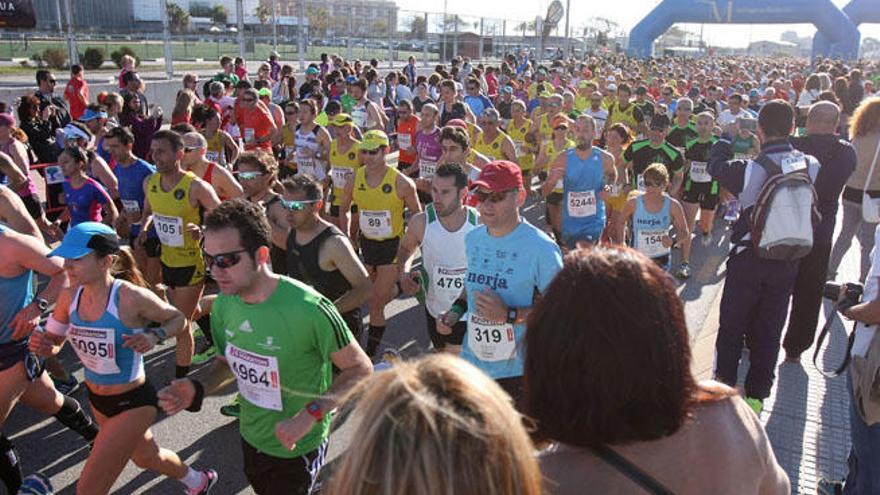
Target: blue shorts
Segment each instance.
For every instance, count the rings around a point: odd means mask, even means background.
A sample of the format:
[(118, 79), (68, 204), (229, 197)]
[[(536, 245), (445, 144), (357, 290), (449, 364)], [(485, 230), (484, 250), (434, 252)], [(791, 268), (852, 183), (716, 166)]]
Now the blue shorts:
[(29, 351), (28, 346), (28, 339), (24, 339), (19, 341), (0, 344), (0, 373), (17, 365), (21, 362), (24, 362), (28, 380), (33, 381), (41, 375), (43, 371), (43, 365), (41, 360), (34, 354)]

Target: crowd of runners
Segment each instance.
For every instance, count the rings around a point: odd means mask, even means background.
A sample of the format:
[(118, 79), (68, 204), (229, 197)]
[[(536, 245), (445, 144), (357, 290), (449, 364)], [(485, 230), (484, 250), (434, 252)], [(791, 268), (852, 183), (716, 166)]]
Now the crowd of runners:
[[(867, 276), (874, 228), (845, 208), (880, 186), (871, 166), (880, 137), (880, 100), (873, 96), (880, 65), (787, 59), (728, 58), (635, 60), (613, 55), (537, 62), (522, 53), (489, 65), (458, 58), (429, 70), (412, 59), (399, 71), (328, 55), (308, 67), (301, 79), (275, 55), (249, 75), (242, 61), (223, 56), (215, 77), (185, 76), (169, 121), (148, 99), (133, 60), (124, 60), (117, 91), (90, 96), (81, 67), (74, 66), (62, 99), (51, 71), (37, 71), (38, 89), (0, 108), (0, 426), (19, 401), (79, 433), (91, 452), (77, 483), (77, 494), (108, 494), (127, 462), (180, 481), (187, 494), (208, 494), (224, 473), (188, 466), (149, 432), (158, 414), (200, 413), (203, 398), (235, 385), (238, 395), (218, 413), (238, 418), (244, 471), (256, 494), (519, 493), (633, 493), (637, 482), (650, 493), (790, 493), (758, 417), (771, 387), (790, 296), (796, 298), (784, 346), (791, 361), (812, 345), (825, 277), (832, 274), (858, 232)], [(717, 224), (731, 228), (731, 250), (718, 339), (715, 383), (696, 383), (690, 373), (688, 335), (676, 286), (692, 276), (691, 253), (718, 246)], [(812, 223), (806, 257), (777, 235), (773, 203), (762, 195), (775, 168), (802, 179), (819, 196), (806, 206), (823, 216)], [(387, 367), (386, 306), (397, 297), (416, 297), (423, 308), (432, 355)], [(850, 472), (849, 493), (878, 493), (876, 424), (858, 467)], [(357, 440), (333, 467), (324, 466), (332, 420), (357, 415)], [(174, 341), (174, 381), (159, 384), (144, 371), (144, 355), (170, 338)], [(9, 430), (0, 437), (0, 478), (11, 495), (23, 484), (21, 466)], [(68, 342), (85, 370), (82, 385), (56, 356)], [(742, 346), (750, 348), (752, 365), (743, 390), (734, 390)], [(831, 242), (842, 190), (845, 226), (832, 255)], [(89, 408), (69, 395), (80, 385), (86, 387)], [(539, 209), (543, 222), (525, 221), (525, 207)]]

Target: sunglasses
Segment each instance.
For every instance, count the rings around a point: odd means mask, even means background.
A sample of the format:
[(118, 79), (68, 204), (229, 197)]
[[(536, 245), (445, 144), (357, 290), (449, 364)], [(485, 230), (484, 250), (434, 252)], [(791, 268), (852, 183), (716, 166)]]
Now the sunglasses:
[(244, 249), (237, 250), (225, 253), (221, 253), (216, 255), (211, 255), (203, 250), (203, 254), (207, 269), (209, 270), (214, 267), (225, 269), (232, 267), (239, 263), (241, 259), (241, 254), (248, 251)]
[(491, 192), (479, 189), (473, 193), (474, 197), (481, 203), (486, 202), (494, 203), (498, 203), (504, 201), (507, 197), (508, 193), (516, 189), (512, 189), (504, 191)]
[(382, 148), (378, 148), (374, 150), (366, 150), (362, 149), (361, 152), (362, 153), (370, 155), (374, 155), (380, 153), (381, 149)]
[(242, 101), (250, 103), (255, 101), (255, 99), (251, 98), (242, 98)]
[(283, 208), (288, 211), (301, 211), (305, 209), (306, 205), (318, 203), (320, 200), (290, 201), (282, 199), (281, 198), (280, 202)]
[(665, 184), (661, 181), (653, 181), (645, 179), (643, 184), (647, 187), (660, 187), (664, 185)]
[(48, 83), (52, 84), (56, 84), (56, 79), (51, 79), (47, 80), (48, 82)]
[(255, 179), (260, 177), (264, 175), (264, 173), (259, 171), (243, 171), (238, 173), (238, 177), (240, 181), (247, 181)]

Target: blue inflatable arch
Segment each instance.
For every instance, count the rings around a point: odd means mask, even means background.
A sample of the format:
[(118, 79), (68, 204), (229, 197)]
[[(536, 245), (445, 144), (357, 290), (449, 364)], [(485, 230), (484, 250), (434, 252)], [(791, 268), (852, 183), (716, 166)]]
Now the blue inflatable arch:
[(675, 23), (741, 24), (778, 24), (809, 23), (815, 25), (819, 32), (824, 34), (830, 42), (827, 52), (820, 55), (836, 58), (853, 59), (857, 57), (859, 37), (858, 30), (850, 19), (829, 0), (775, 0), (771, 2), (764, 0), (664, 0), (631, 30), (628, 51), (631, 56), (645, 58), (653, 55), (653, 42)]
[[(854, 25), (858, 26), (864, 23), (880, 23), (880, 0), (853, 0), (842, 9), (845, 14), (850, 18)], [(813, 53), (814, 57), (832, 51), (836, 51), (836, 48), (830, 46), (831, 44), (827, 37), (820, 32), (817, 32), (813, 41)]]

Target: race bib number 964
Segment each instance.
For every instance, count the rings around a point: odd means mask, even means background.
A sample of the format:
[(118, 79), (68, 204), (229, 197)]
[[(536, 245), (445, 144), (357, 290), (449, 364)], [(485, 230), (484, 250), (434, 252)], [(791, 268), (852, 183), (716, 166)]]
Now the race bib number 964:
[(231, 369), (236, 378), (239, 391), (243, 397), (253, 404), (261, 408), (278, 411), (283, 410), (278, 362), (276, 357), (257, 354), (242, 349), (232, 344), (227, 344), (225, 355)]

